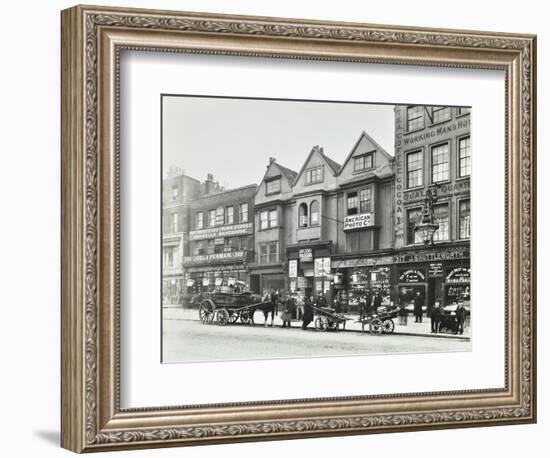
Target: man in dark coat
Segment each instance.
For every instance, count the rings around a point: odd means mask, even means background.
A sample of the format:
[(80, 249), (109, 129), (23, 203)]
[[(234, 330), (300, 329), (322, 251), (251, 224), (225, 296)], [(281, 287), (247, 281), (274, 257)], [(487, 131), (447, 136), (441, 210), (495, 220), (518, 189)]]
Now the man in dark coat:
[(309, 324), (313, 321), (314, 314), (313, 313), (313, 299), (314, 298), (310, 297), (306, 299), (304, 306), (304, 313), (302, 319), (303, 321), (302, 326), (302, 330), (305, 330)]
[(359, 316), (359, 320), (362, 321), (366, 313), (366, 296), (363, 295), (359, 297), (358, 308)]
[(372, 314), (373, 312), (372, 306), (373, 300), (373, 296), (371, 292), (369, 291), (365, 297), (365, 312), (367, 316)]
[(456, 311), (456, 327), (455, 334), (460, 333), (458, 334), (462, 334), (464, 333), (465, 311), (464, 305), (462, 301), (459, 301)]
[(374, 303), (374, 313), (377, 313), (377, 309), (381, 306), (383, 298), (381, 292), (379, 291), (377, 291), (373, 301)]
[(416, 294), (414, 298), (413, 305), (414, 303), (414, 309), (413, 307), (415, 318), (415, 323), (418, 323), (416, 322), (422, 323), (423, 308), (424, 302), (421, 296), (420, 291), (416, 291)]
[(438, 333), (440, 328), (441, 316), (442, 312), (439, 301), (436, 301), (431, 315), (431, 332), (434, 333)]

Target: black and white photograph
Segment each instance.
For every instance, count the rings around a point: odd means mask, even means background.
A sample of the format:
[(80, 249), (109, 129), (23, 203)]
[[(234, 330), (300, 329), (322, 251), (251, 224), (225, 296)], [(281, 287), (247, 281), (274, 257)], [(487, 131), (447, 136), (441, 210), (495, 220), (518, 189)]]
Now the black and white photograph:
[(308, 100), (264, 99), (172, 94), (161, 95), (162, 159), (162, 359), (163, 363), (385, 354), (471, 351), (470, 252), (470, 178), (471, 174), (470, 107), (378, 104)]

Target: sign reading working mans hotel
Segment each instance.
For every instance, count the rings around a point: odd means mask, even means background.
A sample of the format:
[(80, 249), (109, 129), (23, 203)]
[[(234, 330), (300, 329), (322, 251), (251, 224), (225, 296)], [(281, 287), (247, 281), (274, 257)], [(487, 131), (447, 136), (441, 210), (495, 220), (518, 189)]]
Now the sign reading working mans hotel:
[(369, 212), (370, 213), (365, 213), (344, 217), (344, 231), (359, 229), (365, 228), (373, 225), (373, 214)]

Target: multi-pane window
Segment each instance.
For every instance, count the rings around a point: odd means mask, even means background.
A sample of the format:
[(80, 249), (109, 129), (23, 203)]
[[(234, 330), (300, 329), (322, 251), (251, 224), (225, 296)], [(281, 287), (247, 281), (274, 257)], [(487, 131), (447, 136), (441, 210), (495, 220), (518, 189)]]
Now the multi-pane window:
[(434, 217), (434, 223), (439, 225), (438, 229), (435, 232), (433, 238), (434, 241), (441, 241), (449, 239), (449, 208), (448, 204), (438, 205), (433, 207)]
[(270, 228), (275, 227), (278, 225), (277, 220), (277, 210), (270, 210), (269, 213), (269, 226)]
[(209, 210), (209, 227), (212, 227), (216, 225), (216, 210)]
[(202, 212), (197, 212), (196, 217), (196, 229), (202, 229), (204, 226), (204, 213)]
[(354, 160), (354, 171), (356, 172), (364, 170), (371, 169), (373, 166), (373, 153), (368, 153), (360, 156), (355, 157)]
[(280, 178), (276, 178), (269, 181), (266, 181), (266, 194), (275, 194), (280, 192), (281, 190), (281, 180)]
[(178, 213), (174, 212), (173, 214), (172, 212), (172, 232), (176, 233), (177, 231), (178, 233)]
[(470, 200), (461, 200), (459, 203), (459, 238), (462, 239), (470, 238), (470, 228), (471, 224), (470, 209)]
[(362, 213), (367, 213), (372, 211), (372, 188), (368, 187), (370, 188), (361, 189), (359, 192), (359, 212)]
[(240, 222), (248, 222), (248, 203), (243, 203), (241, 204), (240, 205)]
[(413, 131), (424, 127), (424, 107), (420, 106), (413, 106), (407, 108), (407, 131)]
[(299, 207), (299, 227), (307, 227), (308, 225), (308, 207), (306, 203), (301, 203)]
[(458, 107), (457, 110), (457, 114), (458, 116), (470, 113), (471, 112), (471, 108), (469, 107)]
[(433, 124), (445, 121), (451, 118), (451, 112), (450, 107), (433, 107), (432, 110), (432, 120)]
[(263, 211), (261, 212), (260, 213), (260, 230), (264, 229), (268, 229), (269, 225), (269, 219), (268, 221), (269, 216), (269, 212), (267, 211)]
[(323, 180), (323, 170), (322, 166), (318, 166), (320, 167), (317, 167), (306, 170), (306, 184), (312, 184), (320, 182), (324, 181)]
[(412, 152), (407, 155), (407, 188), (411, 188), (423, 185), (423, 154), (421, 150), (416, 152)]
[(174, 254), (175, 250), (174, 247), (166, 247), (165, 250), (165, 266), (169, 267), (173, 267), (174, 265)]
[(471, 156), (470, 137), (466, 137), (459, 140), (459, 177), (463, 177), (470, 176), (471, 172)]
[(177, 185), (173, 185), (172, 190), (172, 199), (173, 201), (177, 200), (178, 194), (178, 187)]
[(407, 244), (422, 243), (422, 238), (419, 233), (415, 229), (416, 225), (420, 223), (422, 214), (422, 208), (416, 208), (407, 210)]
[(310, 216), (311, 226), (314, 226), (319, 224), (319, 201), (315, 200), (311, 202), (310, 207)]
[(358, 199), (357, 192), (351, 192), (347, 194), (347, 215), (354, 215), (358, 213)]
[(225, 217), (225, 223), (228, 224), (233, 224), (234, 222), (234, 207), (232, 206), (228, 206), (227, 208), (226, 206)]
[(278, 262), (278, 242), (270, 242), (272, 243), (260, 244), (260, 263), (263, 264)]
[(223, 225), (224, 223), (224, 209), (223, 207), (219, 207), (215, 210), (216, 214), (215, 221), (215, 225)]
[(432, 148), (432, 164), (431, 162), (432, 183), (435, 183), (448, 180), (449, 178), (449, 144), (448, 143), (439, 145)]

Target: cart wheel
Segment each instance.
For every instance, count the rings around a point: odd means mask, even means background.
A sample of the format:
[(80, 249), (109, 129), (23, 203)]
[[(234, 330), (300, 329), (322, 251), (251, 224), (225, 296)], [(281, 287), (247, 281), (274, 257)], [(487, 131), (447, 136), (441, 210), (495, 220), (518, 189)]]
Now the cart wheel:
[(382, 321), (378, 318), (375, 318), (370, 321), (369, 326), (369, 330), (372, 335), (381, 335), (383, 331), (383, 325)]
[(391, 319), (387, 319), (383, 321), (382, 324), (383, 333), (389, 334), (393, 333), (395, 328), (395, 324), (393, 320)]
[(315, 320), (315, 329), (318, 331), (326, 331), (328, 327), (328, 321), (326, 317), (324, 316), (318, 316)]
[(239, 318), (239, 313), (237, 312), (230, 312), (228, 321), (231, 325), (232, 324), (236, 323)]
[(214, 307), (213, 303), (209, 300), (205, 300), (200, 304), (199, 309), (199, 315), (200, 321), (204, 324), (209, 324), (213, 321), (214, 315)]
[(229, 315), (228, 311), (224, 308), (219, 308), (221, 309), (216, 310), (216, 320), (218, 325), (225, 326), (229, 321)]
[(243, 324), (250, 324), (251, 320), (251, 318), (249, 310), (245, 310), (242, 310), (240, 314), (240, 319)]

